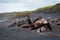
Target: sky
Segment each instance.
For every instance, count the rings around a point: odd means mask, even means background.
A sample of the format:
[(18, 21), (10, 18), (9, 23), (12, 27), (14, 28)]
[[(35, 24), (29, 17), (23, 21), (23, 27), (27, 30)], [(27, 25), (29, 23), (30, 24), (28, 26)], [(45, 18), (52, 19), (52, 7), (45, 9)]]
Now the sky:
[(53, 5), (59, 3), (60, 3), (60, 0), (0, 0), (0, 13), (3, 12), (12, 12), (17, 11), (15, 12), (20, 11), (29, 11), (34, 10), (38, 8), (40, 8), (46, 6)]

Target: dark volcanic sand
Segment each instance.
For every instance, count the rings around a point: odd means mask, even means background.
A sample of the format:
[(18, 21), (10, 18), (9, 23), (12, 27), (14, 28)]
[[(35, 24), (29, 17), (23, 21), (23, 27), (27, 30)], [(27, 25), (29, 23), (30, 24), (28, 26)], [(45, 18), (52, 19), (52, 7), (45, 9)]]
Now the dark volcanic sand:
[[(8, 24), (9, 26), (12, 22), (7, 21), (5, 22), (0, 22), (0, 40), (60, 40), (60, 26), (58, 26), (54, 23), (51, 24), (53, 29), (51, 32), (43, 32), (39, 33), (35, 31), (34, 32), (28, 29), (20, 28), (16, 27), (18, 26), (10, 27), (9, 29)], [(37, 13), (39, 14), (36, 13), (35, 14), (31, 14), (30, 17), (32, 21), (37, 18), (37, 17), (41, 15), (41, 16), (45, 17), (45, 18), (49, 16), (49, 17), (54, 18), (60, 18), (60, 15), (59, 17), (60, 14), (56, 14), (58, 15), (54, 14), (45, 14), (39, 13), (41, 14)], [(20, 19), (19, 17), (19, 20), (22, 20), (23, 18), (23, 20), (27, 18), (25, 17), (24, 17)]]
[(49, 36), (42, 33), (32, 32), (31, 30), (19, 28), (13, 27), (15, 28), (0, 28), (0, 40), (60, 40), (60, 37), (58, 36), (51, 36), (53, 35)]

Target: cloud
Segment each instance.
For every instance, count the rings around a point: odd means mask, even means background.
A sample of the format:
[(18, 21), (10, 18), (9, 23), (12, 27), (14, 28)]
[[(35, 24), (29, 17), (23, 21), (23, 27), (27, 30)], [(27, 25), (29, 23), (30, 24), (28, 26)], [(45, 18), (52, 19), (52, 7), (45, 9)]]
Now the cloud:
[(17, 11), (22, 11), (31, 10), (35, 8), (30, 7), (27, 5), (23, 3), (18, 4), (20, 3), (14, 3), (13, 4), (11, 3), (6, 4), (8, 3), (2, 3), (4, 4), (0, 4), (0, 12), (6, 12)]
[(0, 0), (0, 3), (6, 3), (17, 2), (17, 0)]
[(46, 2), (44, 3), (50, 2), (54, 2), (52, 3), (56, 2), (60, 2), (60, 0), (0, 0), (0, 3), (21, 3), (19, 2), (26, 3), (38, 3), (38, 2), (40, 3), (43, 2), (41, 3)]
[(60, 3), (60, 0), (0, 0), (0, 12), (13, 11), (21, 11), (28, 10), (32, 10), (37, 8), (46, 6), (51, 5), (58, 3)]

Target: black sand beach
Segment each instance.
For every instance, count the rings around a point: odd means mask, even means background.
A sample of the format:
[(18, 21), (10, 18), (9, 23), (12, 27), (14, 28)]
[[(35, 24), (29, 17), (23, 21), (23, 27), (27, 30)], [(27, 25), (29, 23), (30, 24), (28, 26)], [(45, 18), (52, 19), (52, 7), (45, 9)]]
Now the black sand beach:
[[(56, 25), (55, 23), (50, 24), (52, 25), (52, 29), (54, 29), (50, 32), (39, 32), (41, 33), (34, 31), (34, 32), (28, 29), (20, 28), (16, 27), (18, 26), (10, 27), (7, 26), (13, 23), (12, 21), (6, 21), (4, 22), (0, 22), (0, 40), (60, 40), (60, 25)], [(29, 15), (32, 21), (36, 19), (37, 17), (42, 16), (45, 18), (50, 17), (51, 19), (60, 18), (60, 13), (53, 14), (55, 13), (51, 14), (49, 14), (37, 13), (33, 14), (35, 13)], [(18, 18), (19, 20), (23, 20), (27, 18), (25, 17), (21, 17), (23, 18)]]

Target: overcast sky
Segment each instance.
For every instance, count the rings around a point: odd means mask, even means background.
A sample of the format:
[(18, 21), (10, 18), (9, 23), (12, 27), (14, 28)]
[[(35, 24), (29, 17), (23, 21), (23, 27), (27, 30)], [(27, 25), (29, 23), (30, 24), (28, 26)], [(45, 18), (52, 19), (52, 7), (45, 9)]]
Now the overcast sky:
[(37, 8), (44, 7), (44, 6), (53, 5), (57, 3), (60, 3), (60, 0), (0, 0), (0, 12), (6, 12), (19, 11), (24, 11), (33, 10)]

